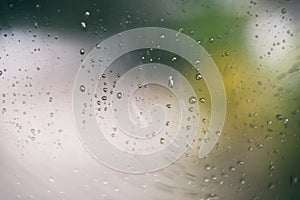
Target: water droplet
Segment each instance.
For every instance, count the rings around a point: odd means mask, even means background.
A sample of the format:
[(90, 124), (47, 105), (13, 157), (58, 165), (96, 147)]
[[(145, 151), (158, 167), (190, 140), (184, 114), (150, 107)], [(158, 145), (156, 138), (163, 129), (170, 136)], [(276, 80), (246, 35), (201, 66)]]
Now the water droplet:
[(210, 43), (214, 42), (214, 38), (212, 36), (209, 40), (209, 42), (212, 42)]
[(74, 173), (78, 173), (80, 171), (76, 168), (74, 169), (73, 170)]
[(297, 183), (298, 185), (298, 177), (296, 176), (290, 176), (290, 179), (291, 187), (294, 187)]
[(189, 103), (191, 104), (195, 104), (197, 102), (197, 98), (193, 96), (189, 98)]
[(96, 46), (97, 49), (100, 49), (101, 47), (100, 43), (97, 43)]
[(121, 99), (122, 98), (122, 94), (123, 93), (119, 92), (116, 94), (118, 99)]
[(230, 171), (235, 171), (235, 167), (233, 165), (231, 168), (230, 166)]
[(199, 60), (195, 60), (194, 63), (195, 65), (199, 65), (200, 63), (200, 61)]
[(275, 187), (275, 185), (271, 183), (270, 183), (268, 187), (269, 190), (273, 190)]
[(202, 78), (202, 76), (199, 72), (198, 75), (197, 73), (195, 77), (196, 79), (197, 80), (201, 80)]
[(269, 167), (270, 172), (271, 171), (274, 171), (275, 167), (274, 163), (271, 163)]
[(283, 116), (279, 114), (277, 116), (276, 114), (276, 118), (279, 120), (282, 120), (283, 118)]
[(284, 14), (287, 12), (285, 8), (282, 8), (281, 13)]
[(212, 168), (208, 165), (206, 165), (205, 168), (205, 170), (210, 170)]
[(89, 17), (90, 16), (90, 12), (89, 11), (85, 11), (84, 15), (85, 17)]
[(160, 39), (165, 39), (167, 37), (164, 35), (160, 35)]
[(169, 76), (168, 85), (169, 88), (173, 88), (174, 86), (174, 81), (172, 76)]
[(85, 30), (87, 27), (86, 22), (82, 21), (81, 20), (80, 25), (81, 29)]
[(243, 165), (245, 163), (242, 161), (238, 161), (237, 164), (239, 165)]
[(160, 144), (164, 144), (165, 140), (164, 138), (160, 138)]
[(206, 102), (205, 98), (201, 98), (199, 99), (201, 103), (205, 103)]
[(80, 86), (80, 91), (83, 92), (85, 92), (85, 86), (83, 85)]
[(243, 186), (246, 182), (244, 179), (240, 179), (240, 182)]
[(194, 110), (193, 106), (192, 108), (191, 106), (188, 110), (190, 111), (188, 112), (193, 112)]
[(80, 50), (80, 54), (83, 55), (85, 54), (85, 51), (82, 47)]
[(3, 73), (0, 69), (0, 77)]
[(177, 57), (173, 56), (175, 57), (172, 57), (171, 61), (173, 62), (177, 60)]
[(53, 183), (54, 182), (54, 178), (53, 177), (49, 177), (49, 181)]
[(102, 96), (101, 100), (102, 99), (104, 101), (108, 100), (107, 99), (107, 97), (106, 96)]

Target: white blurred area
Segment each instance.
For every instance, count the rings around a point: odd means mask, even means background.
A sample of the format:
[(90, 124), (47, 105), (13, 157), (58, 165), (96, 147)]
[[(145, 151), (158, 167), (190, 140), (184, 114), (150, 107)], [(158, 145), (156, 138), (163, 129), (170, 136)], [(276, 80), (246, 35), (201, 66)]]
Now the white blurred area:
[[(98, 162), (83, 148), (76, 130), (72, 108), (72, 99), (73, 83), (81, 61), (95, 45), (99, 40), (77, 37), (76, 32), (72, 35), (57, 31), (49, 35), (48, 31), (33, 30), (25, 27), (15, 27), (7, 32), (7, 37), (1, 37), (0, 42), (2, 50), (1, 58), (3, 73), (0, 77), (0, 94), (1, 106), (0, 125), (1, 129), (0, 134), (1, 138), (0, 143), (0, 199), (34, 199), (38, 200), (69, 199), (75, 200), (88, 199), (92, 200), (98, 199), (194, 199), (213, 194), (214, 189), (210, 184), (202, 186), (206, 162), (200, 163), (196, 153), (194, 158), (188, 154), (169, 167), (156, 172), (137, 175), (118, 172)], [(79, 51), (83, 47), (87, 53), (81, 57)], [(227, 191), (227, 195), (232, 195)]]

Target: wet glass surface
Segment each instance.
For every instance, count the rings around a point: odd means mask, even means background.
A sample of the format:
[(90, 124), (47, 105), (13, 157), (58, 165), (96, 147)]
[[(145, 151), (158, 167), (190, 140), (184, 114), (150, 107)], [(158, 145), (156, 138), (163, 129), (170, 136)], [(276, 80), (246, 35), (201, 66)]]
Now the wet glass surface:
[(284, 199), (295, 200), (300, 198), (300, 112), (300, 57), (299, 18), (300, 2), (296, 0), (276, 1), (228, 1), (171, 1), (33, 1), (25, 0), (11, 1), (1, 0), (0, 6), (0, 200), (23, 199), (178, 199), (254, 199)]

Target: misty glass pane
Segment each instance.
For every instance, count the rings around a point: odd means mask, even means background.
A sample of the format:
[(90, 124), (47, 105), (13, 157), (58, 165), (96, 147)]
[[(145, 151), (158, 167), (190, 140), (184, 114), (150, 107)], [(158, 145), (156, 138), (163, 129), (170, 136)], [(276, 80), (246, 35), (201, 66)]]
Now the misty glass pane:
[(225, 0), (195, 0), (109, 1), (104, 0), (82, 1), (61, 1), (1, 0), (0, 7), (0, 200), (31, 199), (44, 200), (149, 199), (207, 200), (224, 199), (242, 199), (249, 200), (270, 199), (300, 200), (300, 53), (300, 2), (296, 0), (259, 0), (255, 1)]

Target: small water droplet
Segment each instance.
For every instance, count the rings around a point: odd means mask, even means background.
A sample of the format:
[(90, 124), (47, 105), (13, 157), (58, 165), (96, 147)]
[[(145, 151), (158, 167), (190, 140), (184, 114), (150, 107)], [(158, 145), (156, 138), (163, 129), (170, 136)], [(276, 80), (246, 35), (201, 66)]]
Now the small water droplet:
[(80, 50), (80, 55), (84, 55), (85, 53), (85, 51), (82, 47)]
[(201, 98), (199, 99), (201, 103), (205, 103), (206, 102), (205, 98)]
[(89, 17), (90, 16), (90, 12), (89, 11), (85, 11), (84, 15), (85, 17)]
[(97, 45), (96, 43), (96, 48), (99, 49), (101, 49), (101, 45), (98, 43)]
[(198, 59), (194, 61), (195, 66), (196, 65), (199, 65), (200, 63), (200, 61)]
[(80, 25), (81, 29), (85, 30), (87, 27), (86, 22), (82, 21), (81, 20)]
[(291, 186), (292, 188), (296, 186), (295, 185), (299, 184), (298, 183), (298, 177), (296, 176), (290, 176), (290, 180)]
[(197, 98), (193, 96), (189, 98), (189, 103), (191, 104), (195, 104), (197, 102)]
[(242, 161), (238, 161), (237, 164), (239, 165), (243, 165), (245, 163)]
[(195, 77), (196, 79), (197, 80), (201, 80), (202, 78), (202, 76), (199, 72), (198, 75), (197, 73)]
[(210, 43), (214, 42), (214, 38), (212, 36), (209, 40), (209, 42), (212, 42)]
[(177, 60), (177, 57), (173, 56), (171, 60), (173, 62)]
[(246, 182), (244, 179), (240, 179), (240, 182), (243, 186)]
[(121, 99), (122, 98), (122, 94), (123, 93), (119, 92), (116, 94), (118, 99)]
[(101, 100), (102, 99), (104, 101), (108, 100), (107, 99), (107, 96), (102, 96)]
[(276, 118), (279, 120), (282, 120), (283, 118), (283, 116), (279, 114), (277, 116), (276, 114)]
[(235, 167), (233, 166), (231, 166), (230, 169), (230, 171), (235, 171)]
[(275, 167), (274, 163), (271, 163), (269, 167), (270, 172), (271, 171), (274, 171)]
[(73, 170), (74, 173), (78, 173), (80, 171), (76, 168), (74, 169)]
[(275, 185), (271, 183), (270, 183), (268, 187), (269, 190), (273, 190), (275, 187)]
[(188, 110), (190, 111), (188, 112), (193, 112), (194, 111), (194, 107), (190, 107)]
[(165, 140), (164, 138), (160, 138), (160, 144), (164, 144)]
[(285, 8), (282, 8), (281, 13), (284, 14), (287, 12)]
[(54, 182), (54, 178), (53, 177), (49, 177), (49, 181), (53, 183)]
[(173, 88), (174, 86), (174, 81), (172, 76), (169, 76), (168, 82), (168, 86), (169, 88)]
[(85, 86), (83, 85), (80, 86), (80, 91), (83, 92), (85, 92)]
[(167, 37), (164, 35), (160, 35), (160, 39), (165, 39)]

